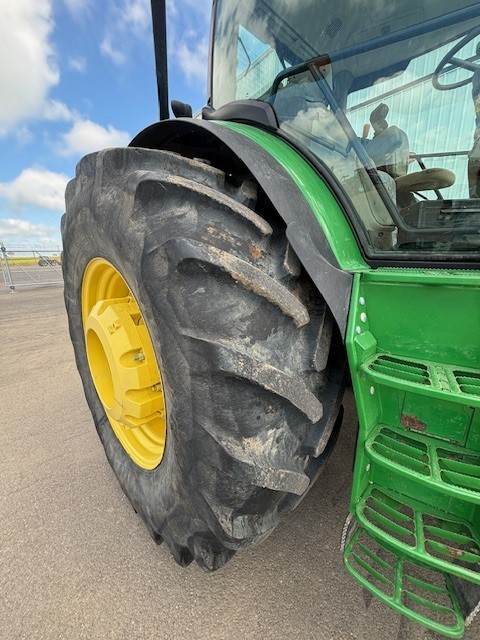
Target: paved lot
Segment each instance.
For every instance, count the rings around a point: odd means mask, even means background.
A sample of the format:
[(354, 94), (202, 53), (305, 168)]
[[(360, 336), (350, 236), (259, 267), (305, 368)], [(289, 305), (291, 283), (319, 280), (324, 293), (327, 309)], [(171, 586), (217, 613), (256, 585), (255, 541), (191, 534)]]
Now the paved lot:
[[(34, 639), (189, 639), (283, 639), (431, 640), (437, 636), (403, 619), (364, 592), (343, 570), (338, 544), (348, 504), (355, 433), (355, 416), (351, 398), (347, 401), (345, 426), (337, 448), (321, 479), (295, 512), (286, 514), (282, 525), (260, 547), (237, 555), (226, 567), (214, 574), (206, 574), (194, 564), (185, 570), (176, 565), (165, 546), (156, 547), (117, 485), (98, 440), (82, 392), (69, 341), (61, 287), (29, 289), (13, 294), (0, 287), (0, 380), (1, 398), (0, 437), (0, 636), (1, 640)], [(480, 638), (480, 624), (477, 620), (466, 638)]]

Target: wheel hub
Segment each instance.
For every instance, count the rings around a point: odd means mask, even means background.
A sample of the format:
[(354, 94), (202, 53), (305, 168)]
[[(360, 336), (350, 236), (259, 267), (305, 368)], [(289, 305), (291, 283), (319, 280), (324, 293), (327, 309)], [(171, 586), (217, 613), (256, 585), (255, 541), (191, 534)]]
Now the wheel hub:
[(154, 469), (160, 462), (164, 453), (166, 433), (166, 411), (162, 380), (150, 337), (137, 303), (124, 279), (112, 265), (103, 259), (95, 259), (88, 265), (84, 275), (82, 291), (83, 320), (88, 364), (97, 393), (113, 430), (124, 448), (136, 464), (146, 469)]

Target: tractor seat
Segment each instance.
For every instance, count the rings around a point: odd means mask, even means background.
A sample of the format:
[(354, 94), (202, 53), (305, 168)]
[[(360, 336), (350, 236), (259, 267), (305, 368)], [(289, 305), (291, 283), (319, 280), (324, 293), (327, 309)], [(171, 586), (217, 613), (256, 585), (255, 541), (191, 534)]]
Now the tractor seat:
[(404, 206), (410, 203), (412, 193), (427, 190), (437, 190), (452, 186), (455, 181), (455, 175), (452, 171), (442, 168), (426, 168), (421, 164), (423, 170), (407, 174), (409, 158), (409, 144), (407, 134), (396, 126), (389, 126), (386, 119), (389, 109), (388, 104), (382, 103), (370, 113), (370, 121), (375, 133), (372, 140), (367, 141), (366, 146), (367, 152), (374, 161), (377, 167), (392, 176), (395, 180), (397, 195), (397, 204)]
[(415, 172), (400, 176), (395, 178), (397, 193), (404, 193), (431, 190), (436, 190), (452, 186), (455, 182), (455, 174), (450, 170), (442, 168), (429, 168)]

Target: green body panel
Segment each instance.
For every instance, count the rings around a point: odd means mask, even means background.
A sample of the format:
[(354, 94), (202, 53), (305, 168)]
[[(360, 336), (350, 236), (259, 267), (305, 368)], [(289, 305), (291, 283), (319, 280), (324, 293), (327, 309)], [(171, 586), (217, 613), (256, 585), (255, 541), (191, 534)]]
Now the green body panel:
[[(440, 269), (383, 268), (355, 275), (346, 341), (359, 421), (359, 432), (350, 509), (355, 524), (345, 552), (345, 564), (350, 573), (368, 589), (392, 607), (439, 633), (452, 637), (463, 637), (464, 625), (450, 576), (457, 576), (480, 586), (480, 272)], [(441, 577), (444, 588), (426, 578), (416, 584), (412, 569)], [(371, 549), (378, 545), (382, 552)]]
[(479, 364), (480, 348), (480, 292), (478, 288), (480, 276), (479, 272), (469, 271), (430, 269), (387, 268), (376, 270), (362, 277), (362, 289), (364, 297), (368, 300), (368, 320), (371, 331), (379, 343), (379, 350), (394, 349), (406, 357), (425, 359), (469, 367), (474, 367)]
[(369, 268), (363, 259), (356, 240), (343, 212), (327, 186), (309, 165), (284, 141), (270, 133), (250, 125), (230, 122), (220, 122), (221, 125), (229, 128), (251, 139), (273, 156), (292, 178), (305, 197), (328, 240), (339, 265), (343, 270), (352, 272)]
[(480, 436), (471, 425), (477, 425), (480, 408), (480, 271), (400, 269), (383, 268), (355, 275), (346, 341), (359, 416), (364, 438), (368, 438), (372, 429), (381, 422), (396, 428), (400, 426), (402, 415), (414, 416), (406, 428), (425, 435), (432, 434), (463, 446), (480, 444)]

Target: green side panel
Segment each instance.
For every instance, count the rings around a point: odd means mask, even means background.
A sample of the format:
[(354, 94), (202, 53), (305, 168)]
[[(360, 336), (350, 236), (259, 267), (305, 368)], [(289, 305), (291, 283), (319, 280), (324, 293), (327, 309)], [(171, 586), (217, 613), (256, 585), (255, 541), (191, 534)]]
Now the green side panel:
[(379, 349), (401, 354), (407, 357), (423, 359), (468, 367), (480, 366), (480, 306), (479, 273), (475, 271), (404, 269), (384, 268), (373, 271), (362, 278), (362, 292), (368, 303), (368, 319), (370, 330), (377, 340)]
[(322, 228), (341, 269), (348, 271), (356, 271), (369, 269), (361, 254), (355, 237), (340, 207), (330, 191), (323, 181), (307, 163), (287, 143), (268, 132), (249, 125), (230, 122), (218, 122), (223, 126), (227, 127), (247, 137), (252, 140), (274, 157), (299, 188), (310, 206), (313, 214)]
[[(390, 606), (434, 630), (450, 637), (461, 637), (464, 631), (451, 576), (471, 582), (480, 595), (480, 271), (386, 268), (355, 274), (347, 334), (347, 348), (359, 419), (359, 432), (350, 510), (356, 528), (344, 554), (345, 566), (354, 577)], [(419, 582), (418, 574), (423, 571), (433, 578)], [(386, 567), (391, 573), (391, 580), (384, 575)], [(412, 584), (421, 589), (412, 594)], [(381, 568), (388, 555), (389, 565)], [(381, 548), (372, 553), (370, 545)]]

